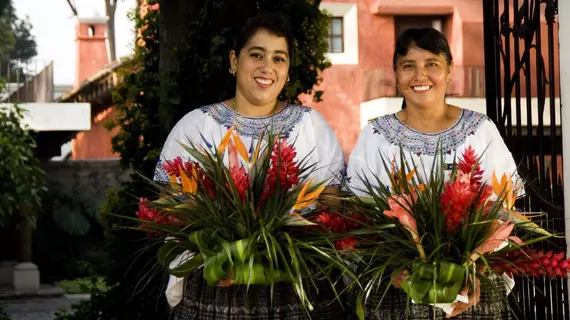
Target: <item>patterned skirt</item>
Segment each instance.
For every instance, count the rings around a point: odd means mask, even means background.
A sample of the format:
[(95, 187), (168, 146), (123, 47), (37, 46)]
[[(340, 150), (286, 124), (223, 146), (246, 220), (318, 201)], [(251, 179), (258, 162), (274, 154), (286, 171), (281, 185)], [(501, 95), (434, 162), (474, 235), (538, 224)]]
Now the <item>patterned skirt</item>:
[[(411, 303), (404, 292), (391, 286), (379, 306), (384, 290), (370, 296), (365, 307), (366, 319), (399, 320), (407, 319), (420, 320), (447, 319), (445, 314), (441, 309), (423, 305), (419, 305)], [(498, 277), (493, 277), (489, 285), (493, 285), (493, 289), (482, 289), (479, 303), (473, 307), (455, 317), (448, 319), (467, 320), (509, 320), (513, 318), (509, 309), (505, 284), (502, 279)]]
[(198, 270), (189, 275), (184, 299), (172, 311), (170, 320), (212, 320), (263, 319), (302, 320), (309, 319), (314, 320), (343, 319), (344, 310), (339, 302), (335, 300), (335, 296), (328, 282), (317, 283), (317, 288), (308, 284), (305, 291), (315, 310), (309, 313), (301, 304), (299, 299), (289, 283), (283, 282), (275, 284), (273, 288), (273, 296), (271, 300), (271, 286), (251, 285), (248, 290), (247, 286), (213, 287), (208, 286), (202, 276), (202, 271)]

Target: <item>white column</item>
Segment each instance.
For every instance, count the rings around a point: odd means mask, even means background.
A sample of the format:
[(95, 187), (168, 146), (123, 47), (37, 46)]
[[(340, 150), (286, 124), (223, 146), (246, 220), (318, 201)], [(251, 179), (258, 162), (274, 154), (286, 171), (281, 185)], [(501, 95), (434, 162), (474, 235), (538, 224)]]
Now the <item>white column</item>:
[(570, 56), (570, 1), (558, 1), (558, 14), (557, 21), (559, 25), (559, 46), (560, 74), (561, 114), (562, 136), (563, 168), (564, 190), (564, 202), (565, 220), (566, 240), (568, 247), (567, 252), (570, 252), (570, 173), (570, 61), (564, 57)]

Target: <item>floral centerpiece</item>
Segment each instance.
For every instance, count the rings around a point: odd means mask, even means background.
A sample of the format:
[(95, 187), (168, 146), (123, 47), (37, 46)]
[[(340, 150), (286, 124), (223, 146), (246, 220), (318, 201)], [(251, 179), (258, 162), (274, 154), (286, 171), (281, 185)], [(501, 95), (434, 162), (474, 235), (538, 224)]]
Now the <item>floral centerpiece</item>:
[[(489, 277), (507, 272), (514, 275), (533, 274), (563, 275), (569, 270), (567, 260), (553, 254), (536, 253), (525, 246), (554, 236), (530, 220), (529, 216), (513, 210), (518, 187), (506, 173), (499, 178), (493, 172), (491, 181), (484, 181), (479, 157), (469, 146), (451, 169), (447, 171), (443, 154), (437, 154), (428, 177), (416, 174), (417, 164), (407, 162), (401, 150), (400, 163), (383, 161), (386, 171), (390, 173), (390, 184), (384, 184), (379, 177), (360, 175), (363, 187), (359, 190), (349, 190), (349, 208), (366, 218), (357, 229), (360, 236), (352, 242), (353, 261), (358, 264), (361, 272), (360, 283), (364, 289), (359, 301), (359, 316), (363, 317), (362, 303), (373, 291), (387, 290), (397, 274), (403, 281), (398, 285), (414, 303), (435, 305), (450, 314), (452, 302), (465, 301), (467, 297), (459, 295), (462, 289), (491, 283)], [(539, 266), (551, 266), (557, 262), (558, 269), (546, 269), (541, 274)], [(475, 272), (482, 266), (491, 271), (483, 273)], [(482, 290), (494, 290), (491, 285)]]
[[(321, 210), (317, 204), (319, 197), (326, 187), (326, 182), (312, 183), (316, 165), (308, 163), (308, 157), (297, 161), (294, 145), (274, 135), (262, 134), (247, 148), (231, 127), (216, 148), (203, 137), (201, 145), (191, 142), (183, 146), (193, 160), (185, 161), (180, 157), (166, 161), (163, 165), (172, 183), (166, 185), (157, 184), (161, 196), (156, 200), (140, 199), (140, 209), (137, 213), (139, 228), (165, 241), (158, 253), (159, 262), (172, 274), (180, 277), (202, 268), (204, 280), (211, 286), (248, 285), (271, 285), (281, 281), (290, 283), (304, 305), (310, 310), (312, 306), (305, 292), (306, 285), (314, 285), (316, 280), (329, 280), (334, 290), (335, 274), (352, 274), (328, 237), (318, 230), (318, 225), (315, 221)], [(341, 272), (332, 272), (337, 267)], [(224, 158), (229, 165), (224, 164)]]

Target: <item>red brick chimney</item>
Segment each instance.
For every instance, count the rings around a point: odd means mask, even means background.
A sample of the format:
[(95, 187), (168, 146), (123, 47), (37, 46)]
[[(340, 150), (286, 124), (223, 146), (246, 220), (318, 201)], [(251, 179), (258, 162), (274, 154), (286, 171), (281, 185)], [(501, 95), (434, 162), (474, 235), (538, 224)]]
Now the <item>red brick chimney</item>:
[(107, 47), (106, 27), (107, 17), (103, 17), (95, 12), (89, 16), (81, 16), (77, 18), (76, 33), (76, 68), (75, 87), (77, 87), (86, 79), (95, 74), (110, 62)]

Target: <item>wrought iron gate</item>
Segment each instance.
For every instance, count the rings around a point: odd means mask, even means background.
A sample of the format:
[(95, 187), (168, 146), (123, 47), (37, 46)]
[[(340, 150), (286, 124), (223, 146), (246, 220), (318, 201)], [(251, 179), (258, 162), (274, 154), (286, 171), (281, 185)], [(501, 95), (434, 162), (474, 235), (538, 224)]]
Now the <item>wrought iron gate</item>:
[[(564, 232), (564, 220), (561, 164), (562, 148), (558, 74), (558, 43), (556, 37), (558, 32), (556, 0), (483, 0), (484, 26), (487, 114), (496, 123), (515, 159), (520, 165), (519, 170), (526, 183), (526, 197), (517, 205), (524, 210), (548, 212), (547, 218), (542, 222), (544, 227), (560, 232)], [(520, 319), (570, 319), (568, 296), (568, 282), (564, 279), (540, 279), (535, 281), (517, 280), (511, 305)], [(557, 239), (538, 249), (566, 251), (565, 239)]]

